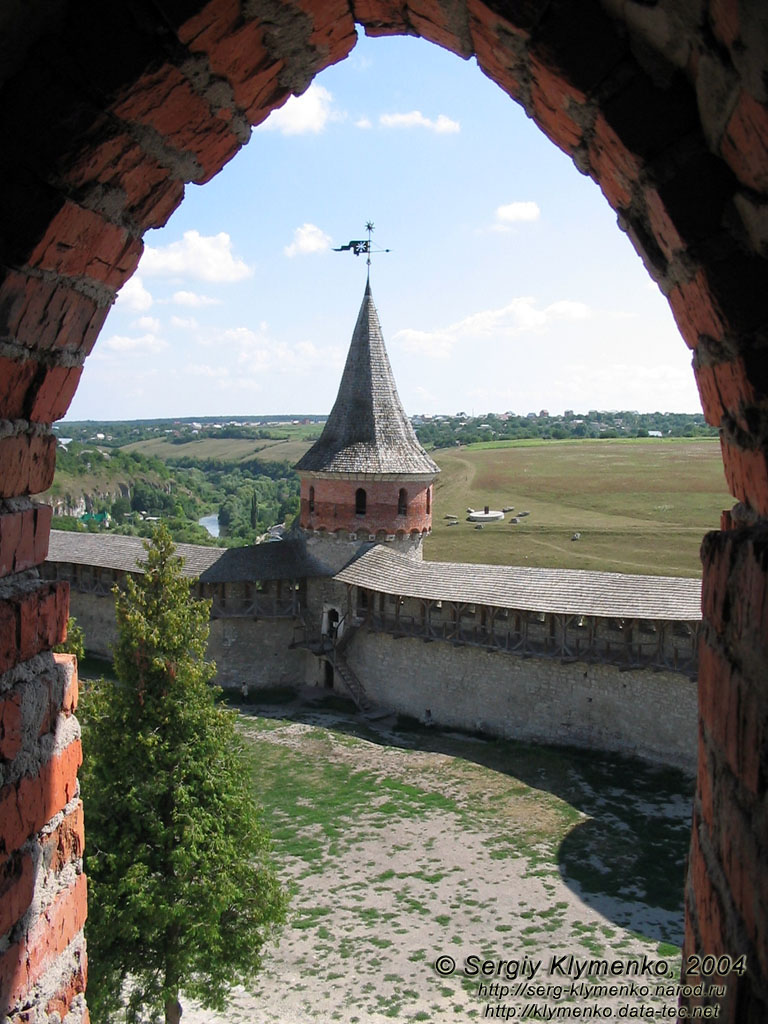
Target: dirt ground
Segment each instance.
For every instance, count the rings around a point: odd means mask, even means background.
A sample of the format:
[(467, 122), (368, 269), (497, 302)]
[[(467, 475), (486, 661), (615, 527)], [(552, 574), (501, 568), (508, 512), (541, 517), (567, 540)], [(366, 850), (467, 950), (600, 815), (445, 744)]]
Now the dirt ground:
[[(184, 1021), (190, 1024), (309, 1024), (339, 1020), (342, 1024), (501, 1019), (566, 1019), (589, 1008), (597, 1020), (639, 1016), (638, 1007), (651, 1007), (673, 1020), (682, 936), (682, 911), (643, 903), (631, 864), (624, 889), (600, 891), (600, 875), (613, 869), (609, 859), (627, 854), (601, 840), (579, 848), (580, 869), (592, 868), (598, 883), (587, 892), (569, 875), (567, 853), (577, 838), (598, 826), (602, 807), (614, 834), (628, 828), (609, 808), (629, 805), (633, 814), (647, 817), (650, 848), (635, 862), (640, 872), (646, 853), (653, 860), (652, 826), (686, 830), (690, 820), (689, 793), (646, 786), (639, 795), (621, 781), (599, 794), (586, 778), (577, 781), (586, 797), (576, 809), (562, 800), (543, 776), (539, 789), (533, 765), (525, 784), (486, 765), (484, 741), (461, 738), (462, 757), (451, 754), (451, 735), (423, 744), (418, 736), (405, 745), (392, 718), (370, 722), (355, 736), (353, 716), (321, 709), (283, 718), (291, 709), (249, 708), (241, 721), (245, 733), (275, 752), (311, 761), (324, 758), (334, 771), (351, 767), (356, 779), (374, 777), (383, 785), (353, 815), (340, 842), (328, 840), (325, 828), (296, 821), (317, 844), (317, 857), (287, 856), (275, 845), (281, 877), (294, 891), (289, 920), (278, 946), (269, 952), (253, 993), (238, 988), (226, 1012), (219, 1014), (185, 1003)], [(401, 788), (413, 803), (413, 813), (397, 814), (383, 779)], [(306, 797), (297, 796), (296, 810), (315, 799), (309, 784)], [(564, 776), (579, 773), (565, 762)]]

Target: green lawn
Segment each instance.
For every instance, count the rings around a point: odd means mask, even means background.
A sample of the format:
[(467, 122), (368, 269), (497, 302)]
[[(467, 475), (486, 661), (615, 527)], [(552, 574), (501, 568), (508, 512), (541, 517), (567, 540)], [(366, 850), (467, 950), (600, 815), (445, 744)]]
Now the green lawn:
[[(432, 453), (442, 470), (435, 489), (433, 534), (426, 543), (425, 558), (440, 561), (462, 561), (589, 569), (657, 575), (699, 576), (699, 547), (704, 532), (719, 527), (720, 512), (734, 504), (724, 482), (719, 442), (707, 439), (643, 440), (488, 443)], [(465, 521), (467, 507), (480, 509), (487, 505), (497, 509), (513, 505), (515, 510), (502, 523), (486, 525), (481, 532)], [(531, 513), (512, 526), (509, 519), (521, 510)], [(449, 528), (446, 513), (459, 516), (459, 524)], [(582, 534), (578, 541), (570, 540), (575, 532)]]

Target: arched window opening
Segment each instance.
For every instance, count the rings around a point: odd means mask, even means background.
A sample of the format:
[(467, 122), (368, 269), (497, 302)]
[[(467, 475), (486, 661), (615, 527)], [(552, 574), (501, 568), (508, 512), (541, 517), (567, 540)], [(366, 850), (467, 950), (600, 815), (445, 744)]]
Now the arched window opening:
[(315, 490), (313, 486), (310, 486), (309, 491), (309, 512), (310, 514), (314, 513), (315, 509)]
[(405, 488), (401, 488), (399, 491), (398, 500), (398, 507), (397, 514), (404, 517), (407, 513), (407, 493)]
[(366, 492), (362, 487), (356, 490), (355, 501), (355, 509), (356, 515), (360, 516), (365, 515), (367, 501)]
[(426, 494), (426, 514), (429, 515), (431, 514), (431, 487), (428, 487)]

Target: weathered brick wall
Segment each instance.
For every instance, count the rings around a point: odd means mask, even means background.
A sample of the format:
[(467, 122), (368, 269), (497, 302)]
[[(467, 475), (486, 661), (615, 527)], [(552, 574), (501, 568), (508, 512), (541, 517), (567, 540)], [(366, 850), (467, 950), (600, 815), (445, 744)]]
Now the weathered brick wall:
[[(432, 519), (431, 511), (432, 483), (428, 481), (410, 482), (405, 479), (396, 480), (336, 479), (304, 477), (301, 483), (300, 525), (305, 529), (353, 532), (360, 531), (370, 534), (427, 533), (431, 531)], [(356, 515), (356, 493), (360, 487), (366, 491), (366, 510), (364, 515)], [(400, 515), (398, 511), (401, 490), (406, 490), (406, 514)], [(313, 510), (310, 510), (310, 488), (314, 488)]]
[(429, 709), (434, 723), (515, 739), (587, 746), (631, 754), (695, 770), (696, 758), (697, 708), (696, 684), (683, 675), (671, 672), (625, 671), (610, 665), (576, 663), (562, 664), (555, 659), (522, 658), (472, 647), (455, 648), (451, 644), (370, 632), (362, 628), (354, 634), (344, 654), (374, 702), (422, 720)]
[[(84, 997), (86, 962), (83, 928), (86, 916), (86, 882), (82, 870), (83, 838), (83, 811), (76, 776), (81, 761), (80, 730), (73, 713), (77, 705), (78, 684), (76, 663), (73, 656), (38, 653), (0, 676), (0, 951), (0, 1006), (8, 1009), (12, 1022), (45, 1019), (55, 1014), (68, 1023), (87, 1019)], [(61, 634), (61, 609), (66, 607), (66, 600), (55, 601), (55, 594), (46, 610), (39, 604), (34, 627), (38, 640), (47, 645), (53, 632)]]
[[(164, 223), (182, 198), (185, 181), (206, 182), (247, 138), (248, 128), (354, 46), (356, 20), (371, 34), (406, 33), (422, 36), (478, 63), (599, 186), (670, 303), (692, 358), (707, 419), (721, 430), (726, 477), (740, 503), (738, 535), (711, 540), (704, 548), (706, 588), (729, 597), (713, 619), (702, 665), (701, 772), (691, 859), (688, 941), (704, 950), (753, 941), (768, 946), (768, 906), (747, 867), (750, 856), (768, 856), (765, 818), (747, 799), (753, 788), (764, 799), (766, 747), (759, 729), (755, 787), (732, 760), (710, 697), (725, 690), (737, 703), (739, 720), (764, 722), (766, 664), (752, 631), (766, 630), (759, 594), (767, 569), (754, 555), (768, 511), (768, 294), (768, 83), (764, 74), (768, 44), (764, 0), (659, 0), (654, 4), (607, 0), (524, 0), (510, 4), (475, 0), (251, 0), (126, 0), (120, 4), (34, 1), (0, 8), (0, 136), (3, 141), (0, 177), (0, 571), (6, 579), (0, 610), (3, 673), (30, 662), (53, 642), (65, 600), (22, 574), (42, 560), (48, 526), (26, 497), (47, 487), (53, 470), (54, 444), (49, 423), (64, 414), (116, 290), (136, 268), (145, 229)], [(762, 1021), (768, 1016), (768, 967), (756, 952), (748, 976), (734, 985), (724, 1021)], [(729, 847), (726, 851), (714, 821), (727, 819)], [(750, 587), (740, 585), (751, 559)]]

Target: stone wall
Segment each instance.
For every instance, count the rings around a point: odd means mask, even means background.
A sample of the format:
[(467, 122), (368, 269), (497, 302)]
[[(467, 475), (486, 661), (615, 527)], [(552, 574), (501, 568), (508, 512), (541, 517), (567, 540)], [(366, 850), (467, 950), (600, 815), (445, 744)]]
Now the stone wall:
[(456, 648), (449, 644), (369, 632), (362, 627), (353, 636), (344, 654), (373, 701), (423, 721), (428, 710), (434, 723), (510, 738), (619, 751), (693, 770), (696, 763), (697, 685), (679, 673), (623, 670), (611, 665), (564, 664), (551, 659), (525, 658), (468, 647)]
[[(221, 616), (211, 620), (207, 656), (217, 663), (216, 681), (220, 686), (240, 688), (245, 680), (251, 688), (271, 687), (295, 684), (304, 680), (306, 651), (289, 649), (297, 634), (298, 620), (285, 618), (277, 619)], [(70, 601), (70, 611), (85, 632), (86, 651), (110, 659), (117, 636), (114, 597), (110, 594), (102, 596), (72, 590)]]

